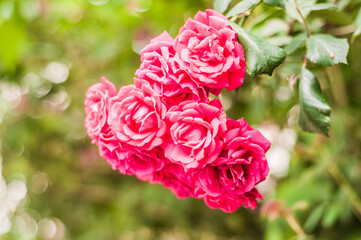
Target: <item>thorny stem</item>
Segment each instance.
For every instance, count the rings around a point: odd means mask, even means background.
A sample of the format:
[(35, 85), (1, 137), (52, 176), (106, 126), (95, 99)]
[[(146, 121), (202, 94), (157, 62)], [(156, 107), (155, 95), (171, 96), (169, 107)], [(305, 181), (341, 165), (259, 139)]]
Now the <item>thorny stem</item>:
[(296, 219), (291, 213), (288, 213), (285, 217), (288, 223), (293, 230), (294, 231), (298, 234), (296, 235), (302, 236), (306, 236), (306, 233), (305, 233)]
[(283, 205), (283, 201), (279, 200), (270, 200), (263, 205), (260, 211), (261, 211), (261, 216), (267, 216), (270, 221), (272, 221), (278, 218), (279, 217), (283, 217), (287, 222), (291, 229), (299, 236), (306, 237), (307, 235), (304, 231), (299, 223), (293, 213), (293, 209), (288, 207), (284, 207)]
[(311, 33), (305, 20), (305, 19), (302, 14), (298, 4), (297, 0), (293, 0), (295, 1), (296, 9), (300, 16), (302, 20), (303, 24), (305, 27), (309, 37), (311, 36)]
[(243, 17), (246, 17), (250, 15), (250, 11), (247, 11), (241, 14), (234, 15), (234, 16), (229, 19), (234, 22), (239, 19)]
[(234, 22), (238, 19), (239, 15), (236, 15), (232, 17), (231, 18), (230, 20)]
[[(309, 29), (305, 19), (302, 14), (298, 4), (297, 0), (294, 0), (296, 7), (296, 9), (300, 16), (302, 20), (302, 22), (307, 32), (309, 38), (312, 35)], [(305, 68), (306, 68), (307, 64), (307, 51), (304, 56), (303, 64), (302, 67)]]

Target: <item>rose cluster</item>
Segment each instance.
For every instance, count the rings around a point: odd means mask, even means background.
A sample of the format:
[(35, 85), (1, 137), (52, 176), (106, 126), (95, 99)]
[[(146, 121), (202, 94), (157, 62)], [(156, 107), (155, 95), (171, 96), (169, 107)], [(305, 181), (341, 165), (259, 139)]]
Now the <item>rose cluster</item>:
[(226, 212), (232, 212), (242, 206), (254, 209), (257, 204), (257, 200), (263, 197), (254, 187), (266, 178), (269, 168), (264, 154), (270, 146), (270, 142), (258, 131), (251, 128), (244, 119), (234, 120), (227, 118), (219, 100), (209, 101), (209, 94), (219, 95), (222, 89), (232, 90), (242, 85), (246, 69), (243, 48), (237, 41), (237, 35), (232, 29), (224, 16), (212, 10), (203, 12), (198, 12), (193, 19), (188, 19), (175, 40), (166, 32), (153, 39), (141, 52), (141, 66), (136, 72), (134, 84), (121, 87), (118, 92), (114, 85), (104, 77), (97, 83), (91, 86), (86, 93), (85, 108), (86, 115), (85, 124), (88, 135), (92, 138), (92, 142), (98, 146), (100, 155), (114, 168), (123, 174), (136, 175), (139, 179), (153, 183), (160, 183), (169, 188), (180, 198), (189, 197), (202, 198), (210, 208), (219, 208)]

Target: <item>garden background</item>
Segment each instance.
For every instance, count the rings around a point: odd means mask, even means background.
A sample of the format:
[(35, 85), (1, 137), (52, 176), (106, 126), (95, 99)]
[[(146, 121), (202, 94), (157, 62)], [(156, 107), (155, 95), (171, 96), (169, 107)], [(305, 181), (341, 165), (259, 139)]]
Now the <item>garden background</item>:
[[(302, 131), (297, 122), (299, 111), (298, 79), (306, 46), (302, 36), (306, 36), (304, 25), (290, 11), (289, 2), (267, 0), (258, 4), (250, 13), (239, 16), (244, 28), (275, 45), (284, 48), (288, 54), (284, 63), (275, 70), (273, 75), (247, 76), (242, 87), (235, 91), (222, 93), (221, 100), (228, 116), (235, 119), (243, 117), (254, 127), (260, 130), (273, 144), (268, 153), (270, 176), (258, 187), (265, 197), (256, 210), (241, 208), (232, 214), (210, 209), (200, 200), (190, 198), (179, 200), (168, 189), (137, 180), (135, 176), (123, 176), (115, 171), (98, 155), (96, 146), (91, 144), (84, 127), (84, 99), (87, 88), (105, 76), (119, 87), (133, 82), (134, 73), (140, 64), (139, 52), (151, 39), (166, 30), (174, 37), (187, 18), (191, 18), (199, 11), (214, 7), (212, 0), (38, 0), (0, 0), (0, 239), (74, 239), (79, 240), (102, 239), (160, 239), (164, 240), (263, 239), (267, 240), (290, 239), (334, 239), (361, 240), (361, 83), (361, 37), (356, 34), (361, 32), (360, 0), (317, 1), (318, 4), (332, 4), (334, 6), (308, 10), (306, 21), (311, 32), (331, 34), (339, 38), (347, 38), (350, 45), (346, 63), (323, 68), (309, 62), (309, 67), (318, 78), (323, 93), (332, 109), (330, 137)], [(301, 4), (316, 5), (316, 0), (297, 0)], [(238, 2), (233, 0), (230, 8)]]

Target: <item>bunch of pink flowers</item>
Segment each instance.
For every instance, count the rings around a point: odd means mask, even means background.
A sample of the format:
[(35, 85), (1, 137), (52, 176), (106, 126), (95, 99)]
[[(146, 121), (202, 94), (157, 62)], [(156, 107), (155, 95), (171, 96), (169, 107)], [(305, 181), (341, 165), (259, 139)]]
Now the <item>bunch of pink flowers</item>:
[(257, 204), (256, 198), (263, 199), (255, 186), (266, 178), (269, 170), (265, 154), (271, 143), (258, 131), (251, 128), (243, 118), (238, 120), (227, 119), (219, 99), (209, 101), (209, 93), (219, 95), (222, 89), (232, 90), (242, 85), (246, 69), (243, 48), (237, 41), (237, 35), (232, 29), (226, 17), (213, 10), (207, 10), (203, 12), (198, 12), (193, 19), (188, 19), (175, 40), (166, 32), (153, 39), (141, 52), (141, 66), (136, 72), (134, 84), (121, 87), (118, 92), (115, 86), (104, 77), (97, 83), (91, 86), (86, 93), (85, 108), (86, 115), (85, 122), (88, 135), (92, 138), (92, 142), (98, 146), (100, 155), (114, 168), (123, 174), (136, 175), (139, 179), (153, 183), (160, 183), (169, 188), (180, 198), (191, 197), (202, 198), (210, 208), (219, 208), (226, 212), (232, 212), (242, 206), (254, 209)]

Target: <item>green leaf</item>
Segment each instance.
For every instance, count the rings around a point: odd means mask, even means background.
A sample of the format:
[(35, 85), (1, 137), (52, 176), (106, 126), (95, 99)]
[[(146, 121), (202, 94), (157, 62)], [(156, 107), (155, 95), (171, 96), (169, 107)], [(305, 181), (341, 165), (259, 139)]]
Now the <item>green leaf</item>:
[(300, 77), (299, 90), (299, 96), (300, 112), (298, 121), (300, 126), (304, 131), (321, 133), (328, 136), (328, 132), (330, 127), (330, 115), (331, 111), (330, 107), (322, 94), (320, 86), (317, 79), (314, 74), (305, 68), (302, 68)]
[(335, 9), (336, 7), (336, 5), (328, 3), (319, 3), (321, 4), (317, 4), (309, 6), (305, 6), (304, 8), (305, 10), (314, 11), (326, 10), (331, 9)]
[(241, 14), (251, 9), (257, 4), (261, 1), (259, 0), (243, 0), (237, 4), (230, 10), (226, 16), (228, 18), (233, 17), (233, 16)]
[(347, 64), (347, 59), (346, 59), (349, 48), (348, 44), (347, 39), (339, 39), (327, 34), (316, 34), (318, 35), (313, 35), (308, 39), (306, 43), (307, 47), (307, 56), (309, 60), (317, 64), (324, 66), (330, 66), (338, 63), (342, 63)]
[(312, 210), (307, 219), (305, 223), (304, 228), (307, 232), (312, 232), (317, 225), (321, 218), (325, 209), (325, 204), (321, 204), (316, 207), (317, 208), (312, 209)]
[(244, 47), (246, 61), (247, 73), (251, 75), (264, 74), (272, 75), (273, 70), (283, 62), (286, 57), (286, 52), (282, 49), (278, 47), (272, 45), (266, 41), (259, 38), (255, 36), (235, 23), (231, 21), (229, 21), (234, 31), (237, 33), (239, 42)]
[(354, 39), (361, 34), (361, 7), (360, 9), (354, 23), (356, 27), (356, 29), (354, 33), (353, 34), (352, 39)]
[[(291, 0), (287, 0), (285, 5), (286, 13), (293, 18), (299, 21), (300, 22), (302, 22), (302, 20), (296, 6), (298, 6), (300, 10), (303, 17), (306, 18), (308, 18), (307, 17), (311, 11), (312, 6), (315, 6), (316, 0)], [(297, 1), (297, 4), (296, 3), (295, 1)]]
[(0, 26), (0, 68), (2, 67), (4, 71), (10, 71), (14, 70), (19, 61), (20, 58), (25, 48), (26, 41), (27, 35), (26, 31), (25, 26), (15, 20), (11, 19), (11, 20), (3, 22)]
[(265, 230), (264, 239), (265, 240), (276, 240), (283, 239), (284, 237), (284, 229), (280, 220), (275, 220), (277, 221), (267, 221)]
[(291, 42), (285, 47), (285, 51), (286, 51), (288, 55), (291, 54), (298, 49), (307, 38), (307, 34), (306, 32), (302, 32), (293, 38)]
[(219, 12), (222, 13), (227, 10), (228, 7), (232, 1), (233, 0), (215, 0), (214, 5), (214, 9)]
[[(287, 0), (285, 5), (286, 13), (292, 17), (292, 18), (296, 19), (301, 22), (302, 22), (302, 20), (298, 11), (297, 12), (297, 7), (298, 4), (298, 6), (303, 17), (306, 19), (307, 17), (312, 11), (331, 10), (336, 8), (336, 5), (328, 3), (324, 3), (316, 4), (316, 0), (293, 0)], [(297, 1), (297, 6), (295, 2)]]
[(353, 21), (351, 17), (347, 14), (344, 12), (337, 11), (333, 10), (321, 10), (317, 11), (314, 11), (310, 13), (310, 17), (317, 18), (321, 18), (327, 21), (328, 22), (341, 26), (344, 25), (348, 25), (353, 23)]
[(285, 0), (263, 0), (264, 3), (269, 5), (272, 6), (283, 8), (285, 7)]
[(342, 210), (342, 205), (341, 205), (337, 202), (329, 206), (325, 211), (324, 215), (322, 219), (322, 225), (326, 228), (332, 227), (337, 220)]

